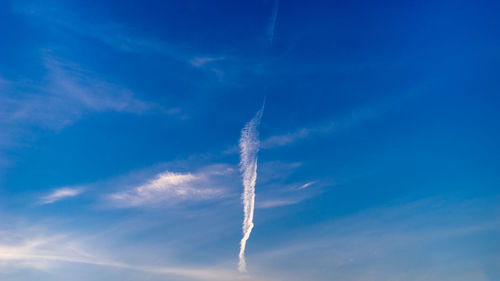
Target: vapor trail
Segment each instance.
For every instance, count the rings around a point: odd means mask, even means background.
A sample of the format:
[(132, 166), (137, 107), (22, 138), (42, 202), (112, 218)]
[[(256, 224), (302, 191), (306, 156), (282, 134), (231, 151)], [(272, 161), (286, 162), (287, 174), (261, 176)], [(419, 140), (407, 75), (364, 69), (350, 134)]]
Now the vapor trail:
[(256, 114), (245, 126), (242, 130), (239, 143), (240, 151), (240, 170), (242, 174), (242, 181), (244, 188), (242, 196), (244, 207), (244, 219), (242, 228), (243, 232), (243, 236), (240, 243), (239, 264), (239, 272), (246, 272), (245, 247), (254, 226), (253, 222), (255, 203), (255, 187), (257, 175), (257, 154), (259, 150), (259, 143), (258, 128), (264, 109), (264, 103), (260, 109)]
[(268, 29), (268, 36), (269, 42), (271, 46), (273, 45), (275, 29), (278, 16), (279, 6), (279, 0), (276, 0), (275, 3), (271, 20), (271, 22)]

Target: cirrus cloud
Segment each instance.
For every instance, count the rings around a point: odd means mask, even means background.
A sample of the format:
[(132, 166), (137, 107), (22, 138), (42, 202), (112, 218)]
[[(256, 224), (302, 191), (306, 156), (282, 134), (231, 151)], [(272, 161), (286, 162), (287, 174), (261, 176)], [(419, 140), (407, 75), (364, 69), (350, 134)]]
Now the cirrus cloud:
[(43, 204), (49, 204), (54, 203), (63, 199), (74, 197), (75, 197), (81, 194), (84, 190), (81, 188), (75, 188), (63, 187), (58, 189), (57, 189), (47, 195), (42, 197), (40, 203)]
[(224, 165), (213, 165), (201, 169), (195, 172), (175, 172), (166, 170), (144, 180), (139, 184), (129, 187), (125, 187), (123, 190), (107, 195), (107, 199), (116, 207), (148, 207), (165, 205), (171, 205), (180, 202), (196, 202), (221, 198), (227, 196), (227, 189), (225, 188), (224, 177), (233, 172), (233, 169)]

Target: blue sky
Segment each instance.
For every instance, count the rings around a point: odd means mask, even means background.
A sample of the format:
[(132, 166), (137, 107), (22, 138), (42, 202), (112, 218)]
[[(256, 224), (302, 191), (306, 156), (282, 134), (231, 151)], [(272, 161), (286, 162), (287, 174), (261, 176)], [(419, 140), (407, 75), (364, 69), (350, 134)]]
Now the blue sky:
[[(260, 280), (424, 280), (500, 280), (500, 195), (499, 130), (500, 110), (499, 5), (489, 1), (378, 1), (194, 1), (1, 1), (0, 7), (0, 279), (9, 281), (40, 280), (182, 280)], [(238, 271), (242, 227), (251, 212), (254, 221), (244, 252), (248, 271)]]

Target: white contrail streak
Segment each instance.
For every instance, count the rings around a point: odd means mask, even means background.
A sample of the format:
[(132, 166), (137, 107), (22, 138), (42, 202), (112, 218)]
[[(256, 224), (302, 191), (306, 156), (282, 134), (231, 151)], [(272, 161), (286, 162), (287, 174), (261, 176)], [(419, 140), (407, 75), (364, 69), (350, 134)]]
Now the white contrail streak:
[(241, 132), (241, 137), (239, 142), (240, 150), (240, 169), (242, 173), (242, 181), (244, 188), (242, 196), (244, 207), (244, 219), (242, 228), (243, 232), (243, 236), (240, 243), (239, 264), (239, 272), (246, 272), (245, 248), (248, 239), (254, 226), (253, 222), (255, 203), (255, 187), (257, 175), (257, 154), (259, 150), (259, 138), (257, 129), (264, 111), (264, 103), (261, 108), (256, 114), (245, 126)]

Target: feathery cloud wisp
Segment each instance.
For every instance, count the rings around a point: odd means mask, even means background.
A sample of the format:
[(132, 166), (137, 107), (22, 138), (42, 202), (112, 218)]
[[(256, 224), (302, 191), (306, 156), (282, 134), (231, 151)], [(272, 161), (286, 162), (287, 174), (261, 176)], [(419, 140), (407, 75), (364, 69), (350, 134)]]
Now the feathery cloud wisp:
[(115, 50), (132, 54), (149, 54), (163, 56), (172, 60), (193, 65), (191, 66), (200, 67), (209, 62), (223, 59), (222, 57), (210, 55), (202, 55), (188, 51), (182, 44), (170, 42), (158, 37), (144, 36), (146, 32), (142, 32), (124, 23), (111, 21), (108, 18), (105, 22), (101, 21), (90, 21), (81, 15), (60, 5), (54, 3), (42, 5), (35, 3), (26, 4), (21, 2), (15, 4), (13, 11), (24, 16), (39, 28), (47, 27), (54, 28), (100, 42)]
[(156, 174), (153, 178), (124, 191), (120, 191), (107, 196), (114, 206), (121, 207), (155, 206), (159, 204), (167, 202), (173, 203), (181, 201), (200, 201), (218, 198), (224, 196), (224, 192), (222, 188), (214, 188), (211, 186), (217, 184), (217, 177), (221, 177), (226, 171), (218, 171), (225, 167), (215, 167), (192, 173), (182, 173), (166, 171)]
[(138, 271), (155, 274), (180, 277), (184, 280), (205, 280), (209, 281), (218, 280), (225, 280), (227, 281), (236, 279), (236, 272), (222, 268), (174, 266), (140, 264), (123, 262), (116, 259), (112, 253), (102, 254), (107, 251), (97, 250), (92, 244), (100, 241), (88, 236), (81, 236), (70, 235), (63, 233), (44, 233), (45, 231), (39, 227), (34, 227), (38, 233), (33, 233), (33, 229), (28, 228), (16, 229), (11, 229), (7, 232), (0, 228), (1, 239), (0, 237), (0, 274), (5, 270), (18, 270), (35, 269), (47, 272), (52, 270), (56, 265), (71, 264), (91, 265), (108, 268), (123, 269)]
[(255, 205), (255, 186), (257, 175), (257, 154), (259, 150), (259, 138), (257, 128), (261, 120), (264, 108), (264, 104), (252, 119), (248, 122), (242, 130), (239, 143), (240, 149), (240, 169), (242, 173), (244, 190), (242, 197), (244, 208), (244, 219), (242, 228), (243, 232), (243, 236), (240, 243), (239, 264), (239, 272), (246, 272), (245, 250), (247, 241), (249, 238), (254, 225), (253, 220)]
[(66, 188), (61, 188), (57, 189), (48, 195), (44, 196), (41, 200), (41, 204), (50, 204), (63, 199), (65, 198), (74, 197), (82, 193), (84, 189), (78, 188), (70, 188), (64, 187)]
[(312, 182), (308, 182), (304, 184), (297, 188), (300, 189), (305, 189), (314, 184), (318, 182), (316, 181), (310, 181)]
[(140, 114), (153, 109), (163, 109), (157, 105), (138, 99), (132, 91), (118, 84), (103, 79), (102, 75), (85, 69), (75, 63), (59, 59), (48, 55), (43, 55), (43, 63), (46, 70), (45, 77), (37, 82), (30, 82), (34, 79), (25, 78), (28, 82), (22, 80), (3, 83), (5, 88), (0, 94), (0, 113), (4, 122), (8, 124), (35, 124), (50, 128), (59, 129), (71, 124), (87, 113), (114, 112)]

